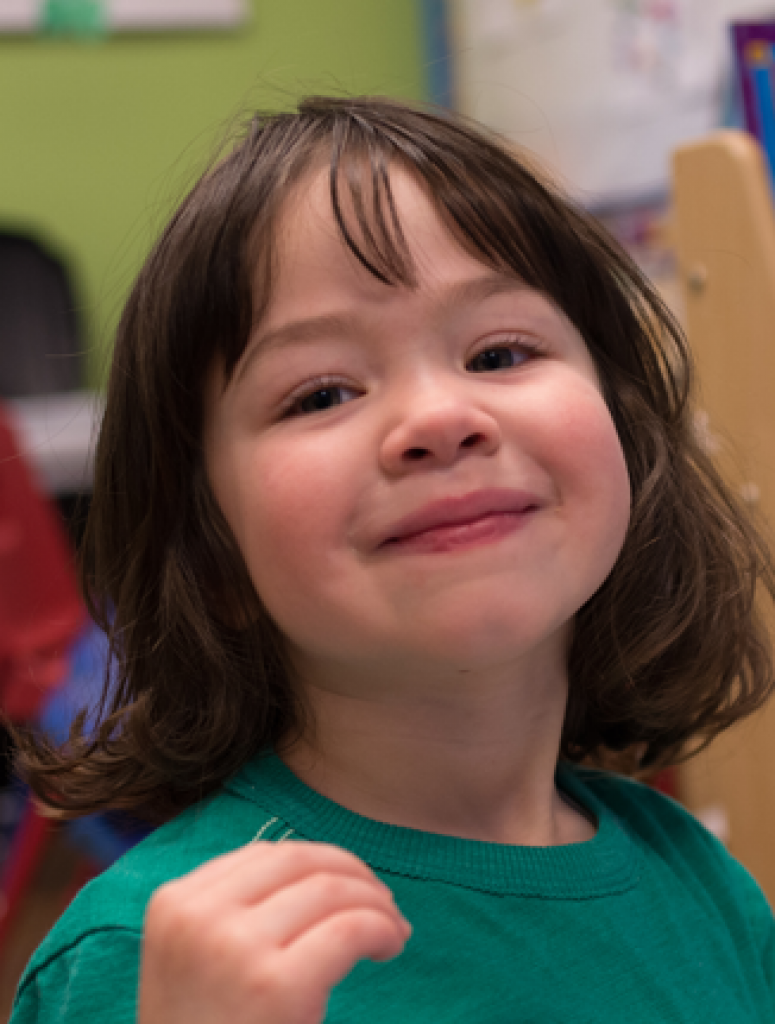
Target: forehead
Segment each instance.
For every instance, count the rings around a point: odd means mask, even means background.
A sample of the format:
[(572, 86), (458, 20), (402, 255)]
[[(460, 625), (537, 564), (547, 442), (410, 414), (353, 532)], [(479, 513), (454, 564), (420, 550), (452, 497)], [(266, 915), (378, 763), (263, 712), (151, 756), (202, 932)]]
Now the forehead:
[(398, 254), (407, 280), (387, 282), (363, 263), (348, 244), (333, 209), (329, 167), (319, 167), (305, 176), (295, 187), (282, 207), (276, 223), (271, 293), (261, 320), (273, 321), (285, 307), (307, 303), (314, 294), (322, 293), (332, 302), (344, 297), (384, 303), (406, 287), (428, 291), (453, 283), (455, 278), (486, 275), (510, 279), (512, 287), (517, 276), (506, 268), (496, 273), (494, 267), (466, 248), (437, 210), (423, 181), (398, 164), (389, 169), (391, 203), (381, 199), (381, 209), (376, 210), (371, 178), (365, 171), (359, 199), (346, 186), (339, 191), (340, 213), (346, 229), (358, 250), (366, 253), (366, 259), (386, 241)]
[[(368, 254), (372, 248), (388, 242), (400, 248), (404, 238), (412, 258), (421, 260), (428, 244), (443, 248), (463, 249), (440, 216), (424, 182), (399, 164), (393, 164), (387, 174), (392, 204), (386, 197), (384, 189), (377, 196), (369, 167), (348, 168), (347, 180), (338, 180), (337, 196), (342, 222), (357, 247)], [(281, 210), (276, 233), (276, 250), (281, 262), (298, 261), (300, 257), (323, 254), (333, 258), (340, 250), (354, 261), (355, 266), (366, 268), (347, 244), (341, 226), (337, 221), (332, 200), (330, 168), (326, 166), (312, 171), (297, 184)], [(356, 177), (355, 188), (351, 188), (353, 173)]]

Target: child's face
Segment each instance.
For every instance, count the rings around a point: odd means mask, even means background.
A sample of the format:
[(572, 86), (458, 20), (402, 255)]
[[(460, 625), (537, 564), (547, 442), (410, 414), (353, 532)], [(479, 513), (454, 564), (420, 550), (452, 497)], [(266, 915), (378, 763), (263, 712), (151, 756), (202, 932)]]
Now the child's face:
[(278, 269), (270, 305), (226, 390), (213, 380), (205, 438), (210, 481), (266, 608), (290, 642), (290, 650), (305, 677), (348, 669), (380, 674), (436, 668), (485, 669), (543, 648), (566, 650), (573, 615), (604, 581), (618, 557), (628, 524), (631, 497), (624, 456), (585, 342), (570, 321), (546, 297), (487, 267), (457, 245), (413, 177), (397, 169), (391, 175), (398, 212), (420, 275), (417, 290), (383, 285), (362, 267), (342, 242), (331, 213), (327, 170), (309, 177), (280, 221)]

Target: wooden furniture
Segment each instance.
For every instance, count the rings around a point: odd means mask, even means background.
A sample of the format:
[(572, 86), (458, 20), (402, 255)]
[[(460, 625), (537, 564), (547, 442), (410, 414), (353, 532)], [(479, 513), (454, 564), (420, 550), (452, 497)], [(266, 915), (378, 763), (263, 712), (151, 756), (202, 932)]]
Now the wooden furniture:
[[(767, 171), (759, 144), (746, 133), (725, 131), (676, 150), (673, 165), (674, 237), (685, 304), (686, 327), (699, 369), (701, 411), (697, 427), (736, 488), (775, 529), (775, 216)], [(775, 907), (775, 700), (767, 708), (719, 738), (709, 750), (680, 768), (678, 792), (686, 805), (723, 837), (731, 852), (750, 869)], [(769, 614), (775, 637), (775, 614)]]

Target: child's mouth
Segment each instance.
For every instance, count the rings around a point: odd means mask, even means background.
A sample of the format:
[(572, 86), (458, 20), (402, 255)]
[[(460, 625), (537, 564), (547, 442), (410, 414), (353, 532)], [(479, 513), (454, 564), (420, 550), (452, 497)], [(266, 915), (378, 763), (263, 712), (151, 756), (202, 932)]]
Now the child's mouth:
[(434, 526), (388, 539), (382, 546), (383, 550), (387, 548), (395, 552), (410, 553), (441, 553), (455, 551), (496, 542), (521, 528), (537, 510), (537, 506), (530, 505), (520, 511), (492, 511), (461, 521)]
[(521, 492), (499, 488), (483, 490), (459, 497), (446, 498), (433, 502), (399, 520), (377, 547), (382, 550), (388, 549), (393, 552), (432, 553), (458, 550), (498, 541), (522, 527), (542, 505), (534, 497)]

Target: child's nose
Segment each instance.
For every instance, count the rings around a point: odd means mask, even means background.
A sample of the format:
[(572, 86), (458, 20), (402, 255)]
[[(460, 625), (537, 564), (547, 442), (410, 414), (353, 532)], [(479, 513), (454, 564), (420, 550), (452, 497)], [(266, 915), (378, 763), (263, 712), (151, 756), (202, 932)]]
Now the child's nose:
[(400, 421), (385, 437), (380, 454), (383, 467), (390, 474), (404, 473), (415, 468), (436, 466), (451, 466), (459, 459), (472, 454), (492, 455), (499, 449), (501, 442), (501, 431), (495, 418), (485, 411), (464, 402), (450, 399), (435, 402), (419, 399), (412, 411), (404, 413)]

